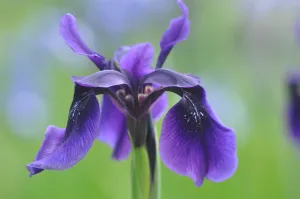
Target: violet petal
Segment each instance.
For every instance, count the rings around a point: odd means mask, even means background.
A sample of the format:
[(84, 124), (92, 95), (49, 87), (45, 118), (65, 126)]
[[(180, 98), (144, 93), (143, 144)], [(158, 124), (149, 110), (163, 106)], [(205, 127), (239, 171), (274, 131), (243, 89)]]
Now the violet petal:
[(117, 71), (113, 70), (103, 70), (105, 71), (100, 71), (93, 74), (89, 76), (83, 77), (79, 77), (73, 76), (72, 79), (73, 82), (80, 85), (85, 87), (98, 88), (108, 88), (113, 86), (122, 85), (130, 85), (130, 84), (127, 78), (121, 73)]
[(166, 88), (169, 87), (173, 87), (186, 88), (193, 87), (199, 84), (199, 80), (196, 79), (188, 75), (182, 74), (172, 70), (168, 69), (157, 69), (147, 75), (144, 76), (141, 80), (143, 84), (154, 84), (154, 85)]
[(189, 89), (184, 89), (182, 99), (173, 107), (169, 111), (163, 121), (161, 138), (160, 139), (160, 151), (162, 160), (167, 167), (177, 173), (191, 178), (197, 186), (201, 185), (205, 176), (212, 181), (219, 182), (231, 177), (237, 168), (236, 139), (234, 133), (232, 130), (222, 125), (217, 119), (206, 101), (204, 89), (199, 86)]
[(153, 120), (155, 121), (159, 120), (166, 111), (168, 107), (168, 101), (167, 96), (165, 93), (163, 94), (152, 104), (151, 108), (150, 108)]
[(78, 31), (76, 22), (76, 18), (72, 15), (68, 13), (69, 14), (66, 14), (61, 18), (59, 32), (60, 30), (60, 34), (66, 43), (74, 52), (78, 54), (87, 56), (95, 63), (97, 67), (101, 70), (105, 67), (106, 63), (104, 56), (98, 54), (90, 50), (80, 37)]
[(113, 103), (108, 95), (104, 95), (103, 97), (100, 121), (100, 133), (98, 139), (103, 142), (107, 143), (113, 150), (112, 158), (118, 160), (122, 160), (127, 158), (131, 150), (131, 146), (126, 126), (126, 119), (124, 115)]
[(127, 53), (123, 54), (121, 57), (120, 63), (120, 67), (128, 71), (132, 74), (133, 78), (138, 80), (140, 78), (146, 74), (150, 73), (153, 69), (151, 69), (151, 64), (154, 53), (154, 49), (152, 45), (149, 43), (140, 43), (142, 44), (138, 44), (131, 46)]
[(70, 168), (82, 159), (87, 154), (99, 132), (99, 123), (100, 111), (98, 102), (93, 90), (76, 85), (72, 104), (70, 108), (68, 122), (66, 130), (51, 126), (47, 128), (44, 141), (34, 161), (26, 166), (32, 176), (40, 172), (44, 169), (53, 170), (62, 170)]
[[(194, 87), (198, 85), (200, 81), (198, 77), (193, 76), (179, 73), (178, 72), (167, 69), (155, 69), (154, 71), (144, 76), (141, 80), (141, 85), (147, 84), (151, 84), (154, 85), (155, 89), (152, 93), (148, 95), (141, 105), (140, 109), (142, 113), (147, 112), (150, 107), (154, 108), (156, 103), (159, 103), (157, 106), (162, 106), (166, 103), (162, 102), (160, 104), (157, 100), (163, 100), (167, 101), (167, 99), (163, 99), (165, 94), (163, 93), (166, 91), (171, 91), (176, 93), (181, 92), (182, 87), (183, 88), (189, 88)], [(155, 109), (157, 110), (159, 110), (159, 108)], [(154, 109), (152, 111), (156, 110)]]
[[(37, 161), (47, 157), (51, 155), (59, 146), (63, 141), (64, 138), (65, 128), (59, 128), (55, 126), (49, 125), (51, 126), (48, 126), (45, 133), (45, 137), (43, 142), (35, 158), (35, 161)], [(37, 174), (43, 171), (44, 169), (37, 168), (33, 167), (29, 167), (27, 166), (28, 171), (29, 169), (30, 175), (31, 176)]]
[(174, 46), (175, 45), (180, 42), (184, 40), (188, 37), (190, 30), (190, 22), (188, 16), (188, 9), (186, 5), (180, 0), (177, 0), (178, 4), (182, 12), (182, 16), (175, 18), (170, 21), (168, 29), (165, 32), (161, 39), (160, 44), (161, 51), (158, 58), (156, 68), (161, 68), (167, 57), (170, 52)]

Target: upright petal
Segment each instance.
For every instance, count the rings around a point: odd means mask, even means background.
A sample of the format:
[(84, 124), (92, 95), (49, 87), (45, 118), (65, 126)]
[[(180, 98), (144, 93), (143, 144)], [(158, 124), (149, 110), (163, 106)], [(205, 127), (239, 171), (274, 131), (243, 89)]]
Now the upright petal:
[(152, 57), (153, 59), (154, 50), (153, 46), (149, 43), (140, 43), (142, 44), (137, 44), (131, 47), (128, 51), (128, 52), (122, 55), (120, 63), (120, 67), (127, 70), (128, 71), (132, 74), (133, 78), (137, 80), (146, 74), (150, 73), (152, 71), (151, 67)]
[(45, 169), (52, 170), (62, 170), (67, 169), (73, 166), (85, 156), (92, 145), (99, 132), (100, 116), (100, 111), (97, 99), (92, 89), (81, 87), (76, 85), (72, 104), (70, 108), (68, 123), (66, 129), (63, 129), (52, 126), (47, 128), (44, 141), (34, 161), (26, 166), (32, 176), (33, 175), (38, 173)]
[(90, 50), (80, 37), (77, 29), (76, 18), (72, 15), (68, 13), (64, 15), (61, 19), (60, 24), (60, 30), (59, 28), (60, 34), (64, 40), (75, 53), (88, 56), (96, 65), (101, 71), (105, 66), (106, 64), (105, 58), (103, 56), (96, 53)]
[(118, 160), (122, 160), (127, 158), (131, 149), (131, 147), (126, 126), (126, 119), (124, 115), (112, 102), (110, 97), (104, 94), (102, 104), (102, 108), (100, 120), (100, 129), (99, 140), (104, 142), (108, 144), (113, 150), (112, 158)]
[(188, 37), (190, 30), (190, 22), (188, 16), (188, 9), (186, 5), (181, 1), (183, 0), (177, 0), (178, 4), (182, 12), (182, 16), (175, 18), (171, 20), (168, 28), (161, 38), (160, 45), (161, 51), (158, 58), (156, 66), (156, 68), (161, 68), (165, 61), (168, 55), (172, 49), (174, 45), (184, 40)]
[(184, 175), (190, 177), (198, 187), (202, 184), (204, 177), (216, 182), (222, 181), (230, 177), (235, 172), (237, 165), (236, 142), (235, 136), (233, 131), (223, 126), (217, 119), (206, 101), (204, 89), (199, 86), (182, 90), (182, 98), (167, 114), (163, 121), (161, 138), (160, 139), (160, 151), (162, 160), (167, 167), (180, 175)]

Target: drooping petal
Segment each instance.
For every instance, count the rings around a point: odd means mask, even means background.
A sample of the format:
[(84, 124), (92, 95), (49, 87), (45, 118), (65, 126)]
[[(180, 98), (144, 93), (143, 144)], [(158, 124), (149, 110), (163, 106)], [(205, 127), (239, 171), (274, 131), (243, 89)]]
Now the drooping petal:
[(126, 119), (124, 115), (112, 102), (110, 97), (106, 95), (103, 96), (103, 97), (100, 121), (100, 129), (99, 140), (104, 142), (108, 144), (113, 150), (112, 158), (118, 160), (122, 160), (127, 158), (131, 149), (131, 147), (126, 126)]
[(201, 185), (205, 176), (211, 181), (220, 182), (232, 176), (236, 169), (237, 165), (236, 142), (234, 132), (230, 129), (222, 125), (212, 111), (205, 98), (205, 92), (203, 88), (199, 86), (187, 89), (183, 89), (182, 98), (175, 106), (170, 109), (163, 121), (161, 138), (160, 139), (160, 151), (162, 160), (167, 167), (177, 173), (191, 178), (197, 186)]
[(153, 84), (162, 87), (166, 88), (167, 87), (175, 87), (184, 88), (193, 87), (199, 84), (199, 81), (189, 75), (182, 74), (172, 70), (168, 69), (157, 69), (147, 75), (146, 75), (141, 79), (142, 84)]
[(68, 13), (64, 15), (61, 19), (60, 24), (60, 34), (69, 47), (76, 53), (81, 55), (85, 55), (89, 57), (96, 65), (101, 71), (104, 68), (106, 64), (105, 57), (94, 52), (87, 47), (87, 46), (80, 37), (78, 31), (76, 22), (76, 18), (72, 15)]
[(197, 128), (193, 126), (188, 124), (184, 117), (186, 111), (183, 102), (180, 102), (170, 109), (163, 121), (162, 129), (162, 133), (160, 139), (160, 152), (161, 158), (166, 167), (175, 172), (181, 175), (188, 176), (194, 181), (197, 186), (201, 185), (205, 177), (208, 165), (207, 165), (204, 147), (200, 140), (204, 140), (203, 134), (201, 138), (201, 132), (197, 132)]
[(175, 18), (171, 20), (168, 28), (162, 37), (160, 43), (161, 52), (160, 53), (157, 61), (156, 68), (161, 68), (172, 48), (178, 43), (184, 40), (188, 37), (190, 30), (190, 22), (188, 16), (188, 9), (186, 5), (181, 1), (183, 0), (177, 0), (178, 4), (182, 12), (182, 16)]
[[(51, 155), (59, 146), (63, 141), (65, 132), (65, 128), (59, 128), (55, 126), (49, 125), (51, 126), (48, 126), (45, 133), (45, 137), (43, 142), (35, 158), (35, 161), (37, 161), (47, 157)], [(45, 169), (41, 169), (33, 167), (27, 167), (30, 173), (30, 176), (39, 173)]]
[[(157, 110), (159, 110), (159, 106), (164, 107), (162, 106), (167, 104), (166, 103), (167, 99), (165, 98), (164, 100), (164, 91), (171, 91), (176, 92), (176, 90), (182, 91), (180, 90), (183, 88), (190, 88), (199, 85), (199, 78), (196, 78), (192, 76), (179, 73), (178, 72), (167, 69), (155, 69), (154, 71), (144, 76), (141, 80), (141, 85), (150, 84), (154, 85), (156, 89), (150, 94), (146, 98), (141, 104), (140, 109), (142, 113), (147, 112), (152, 105), (152, 111)], [(157, 109), (153, 109), (156, 107), (157, 105)], [(158, 101), (161, 100), (161, 102)], [(154, 114), (153, 111), (152, 114)]]
[(72, 77), (72, 81), (77, 84), (85, 87), (98, 88), (108, 88), (114, 86), (121, 85), (125, 85), (129, 86), (130, 84), (129, 80), (121, 73), (117, 71), (111, 70), (103, 70), (105, 71), (100, 71), (93, 74), (89, 76), (83, 77), (78, 77), (74, 76)]
[(62, 170), (67, 169), (73, 166), (85, 156), (92, 145), (99, 132), (100, 116), (100, 111), (97, 99), (92, 89), (81, 87), (76, 85), (72, 104), (70, 108), (68, 123), (66, 129), (62, 129), (51, 126), (47, 128), (45, 138), (43, 143), (34, 161), (26, 166), (32, 176), (33, 175), (38, 173), (45, 169), (52, 170)]
[(292, 139), (293, 139), (298, 146), (300, 142), (300, 72), (295, 72), (297, 73), (292, 73), (288, 78), (288, 83), (287, 81), (288, 87), (288, 93), (287, 122), (289, 133)]
[(151, 64), (154, 52), (154, 50), (153, 46), (149, 43), (140, 43), (142, 44), (137, 44), (132, 46), (127, 53), (126, 53), (121, 57), (120, 66), (121, 68), (126, 70), (130, 72), (132, 74), (133, 78), (138, 80), (140, 78), (146, 74), (150, 73), (153, 69), (151, 69)]

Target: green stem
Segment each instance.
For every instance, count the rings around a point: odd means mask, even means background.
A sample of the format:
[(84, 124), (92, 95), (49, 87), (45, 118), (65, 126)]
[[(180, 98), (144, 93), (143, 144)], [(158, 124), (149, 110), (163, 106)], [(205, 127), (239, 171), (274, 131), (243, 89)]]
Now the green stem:
[(154, 129), (152, 119), (150, 115), (148, 115), (140, 120), (132, 120), (128, 118), (129, 133), (133, 147), (132, 152), (131, 172), (132, 188), (132, 199), (160, 199), (160, 188), (161, 184), (160, 180), (160, 160), (158, 151), (157, 136)]
[(150, 189), (150, 174), (149, 161), (147, 151), (145, 147), (138, 147), (140, 148), (135, 148), (133, 149), (132, 158), (132, 187), (132, 199), (149, 199)]
[(161, 191), (160, 193), (161, 187), (161, 183), (160, 166), (160, 159), (158, 150), (159, 146), (157, 141), (157, 137), (158, 137), (156, 133), (157, 132), (156, 130), (154, 131), (156, 146), (156, 158), (155, 167), (154, 180), (153, 180), (150, 192), (150, 196), (149, 199), (160, 199), (160, 197)]

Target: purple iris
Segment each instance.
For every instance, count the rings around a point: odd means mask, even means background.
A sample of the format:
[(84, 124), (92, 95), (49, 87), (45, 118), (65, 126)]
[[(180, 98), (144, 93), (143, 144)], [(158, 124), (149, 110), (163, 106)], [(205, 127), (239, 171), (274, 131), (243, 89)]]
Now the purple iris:
[(289, 132), (292, 138), (298, 143), (300, 142), (300, 72), (296, 73), (294, 73), (289, 76), (288, 83), (289, 105), (288, 103), (288, 116), (287, 114), (288, 120), (288, 126)]
[[(289, 73), (287, 82), (288, 88), (288, 94), (289, 100), (288, 98), (287, 117), (287, 124), (288, 130), (290, 135), (296, 143), (300, 143), (300, 71)], [(300, 45), (300, 21), (297, 21), (295, 25), (295, 38)]]
[[(236, 139), (233, 130), (222, 125), (207, 103), (205, 91), (200, 85), (199, 78), (192, 75), (183, 74), (167, 69), (161, 68), (175, 44), (186, 39), (189, 33), (190, 22), (188, 18), (188, 9), (182, 1), (178, 0), (178, 4), (182, 12), (182, 16), (172, 19), (160, 42), (160, 50), (155, 69), (151, 68), (151, 64), (154, 52), (153, 46), (149, 43), (143, 43), (119, 48), (112, 59), (106, 59), (88, 48), (78, 34), (75, 17), (70, 14), (63, 15), (60, 25), (60, 34), (75, 53), (87, 56), (101, 70), (89, 76), (71, 78), (75, 85), (74, 97), (71, 105), (66, 129), (53, 126), (47, 128), (44, 141), (34, 161), (26, 166), (32, 176), (46, 169), (51, 170), (62, 170), (70, 168), (83, 158), (91, 147), (96, 138), (110, 145), (113, 149), (112, 157), (117, 160), (121, 160), (127, 158), (132, 147), (136, 148), (147, 145), (151, 168), (153, 168), (152, 162), (155, 148), (155, 142), (153, 138), (153, 121), (160, 117), (167, 106), (167, 100), (165, 92), (169, 91), (181, 96), (181, 100), (169, 110), (163, 121), (159, 147), (161, 159), (168, 168), (181, 175), (190, 177), (197, 186), (201, 185), (205, 177), (211, 181), (220, 182), (232, 176), (237, 166)], [(96, 97), (99, 93), (103, 95), (101, 110)]]

